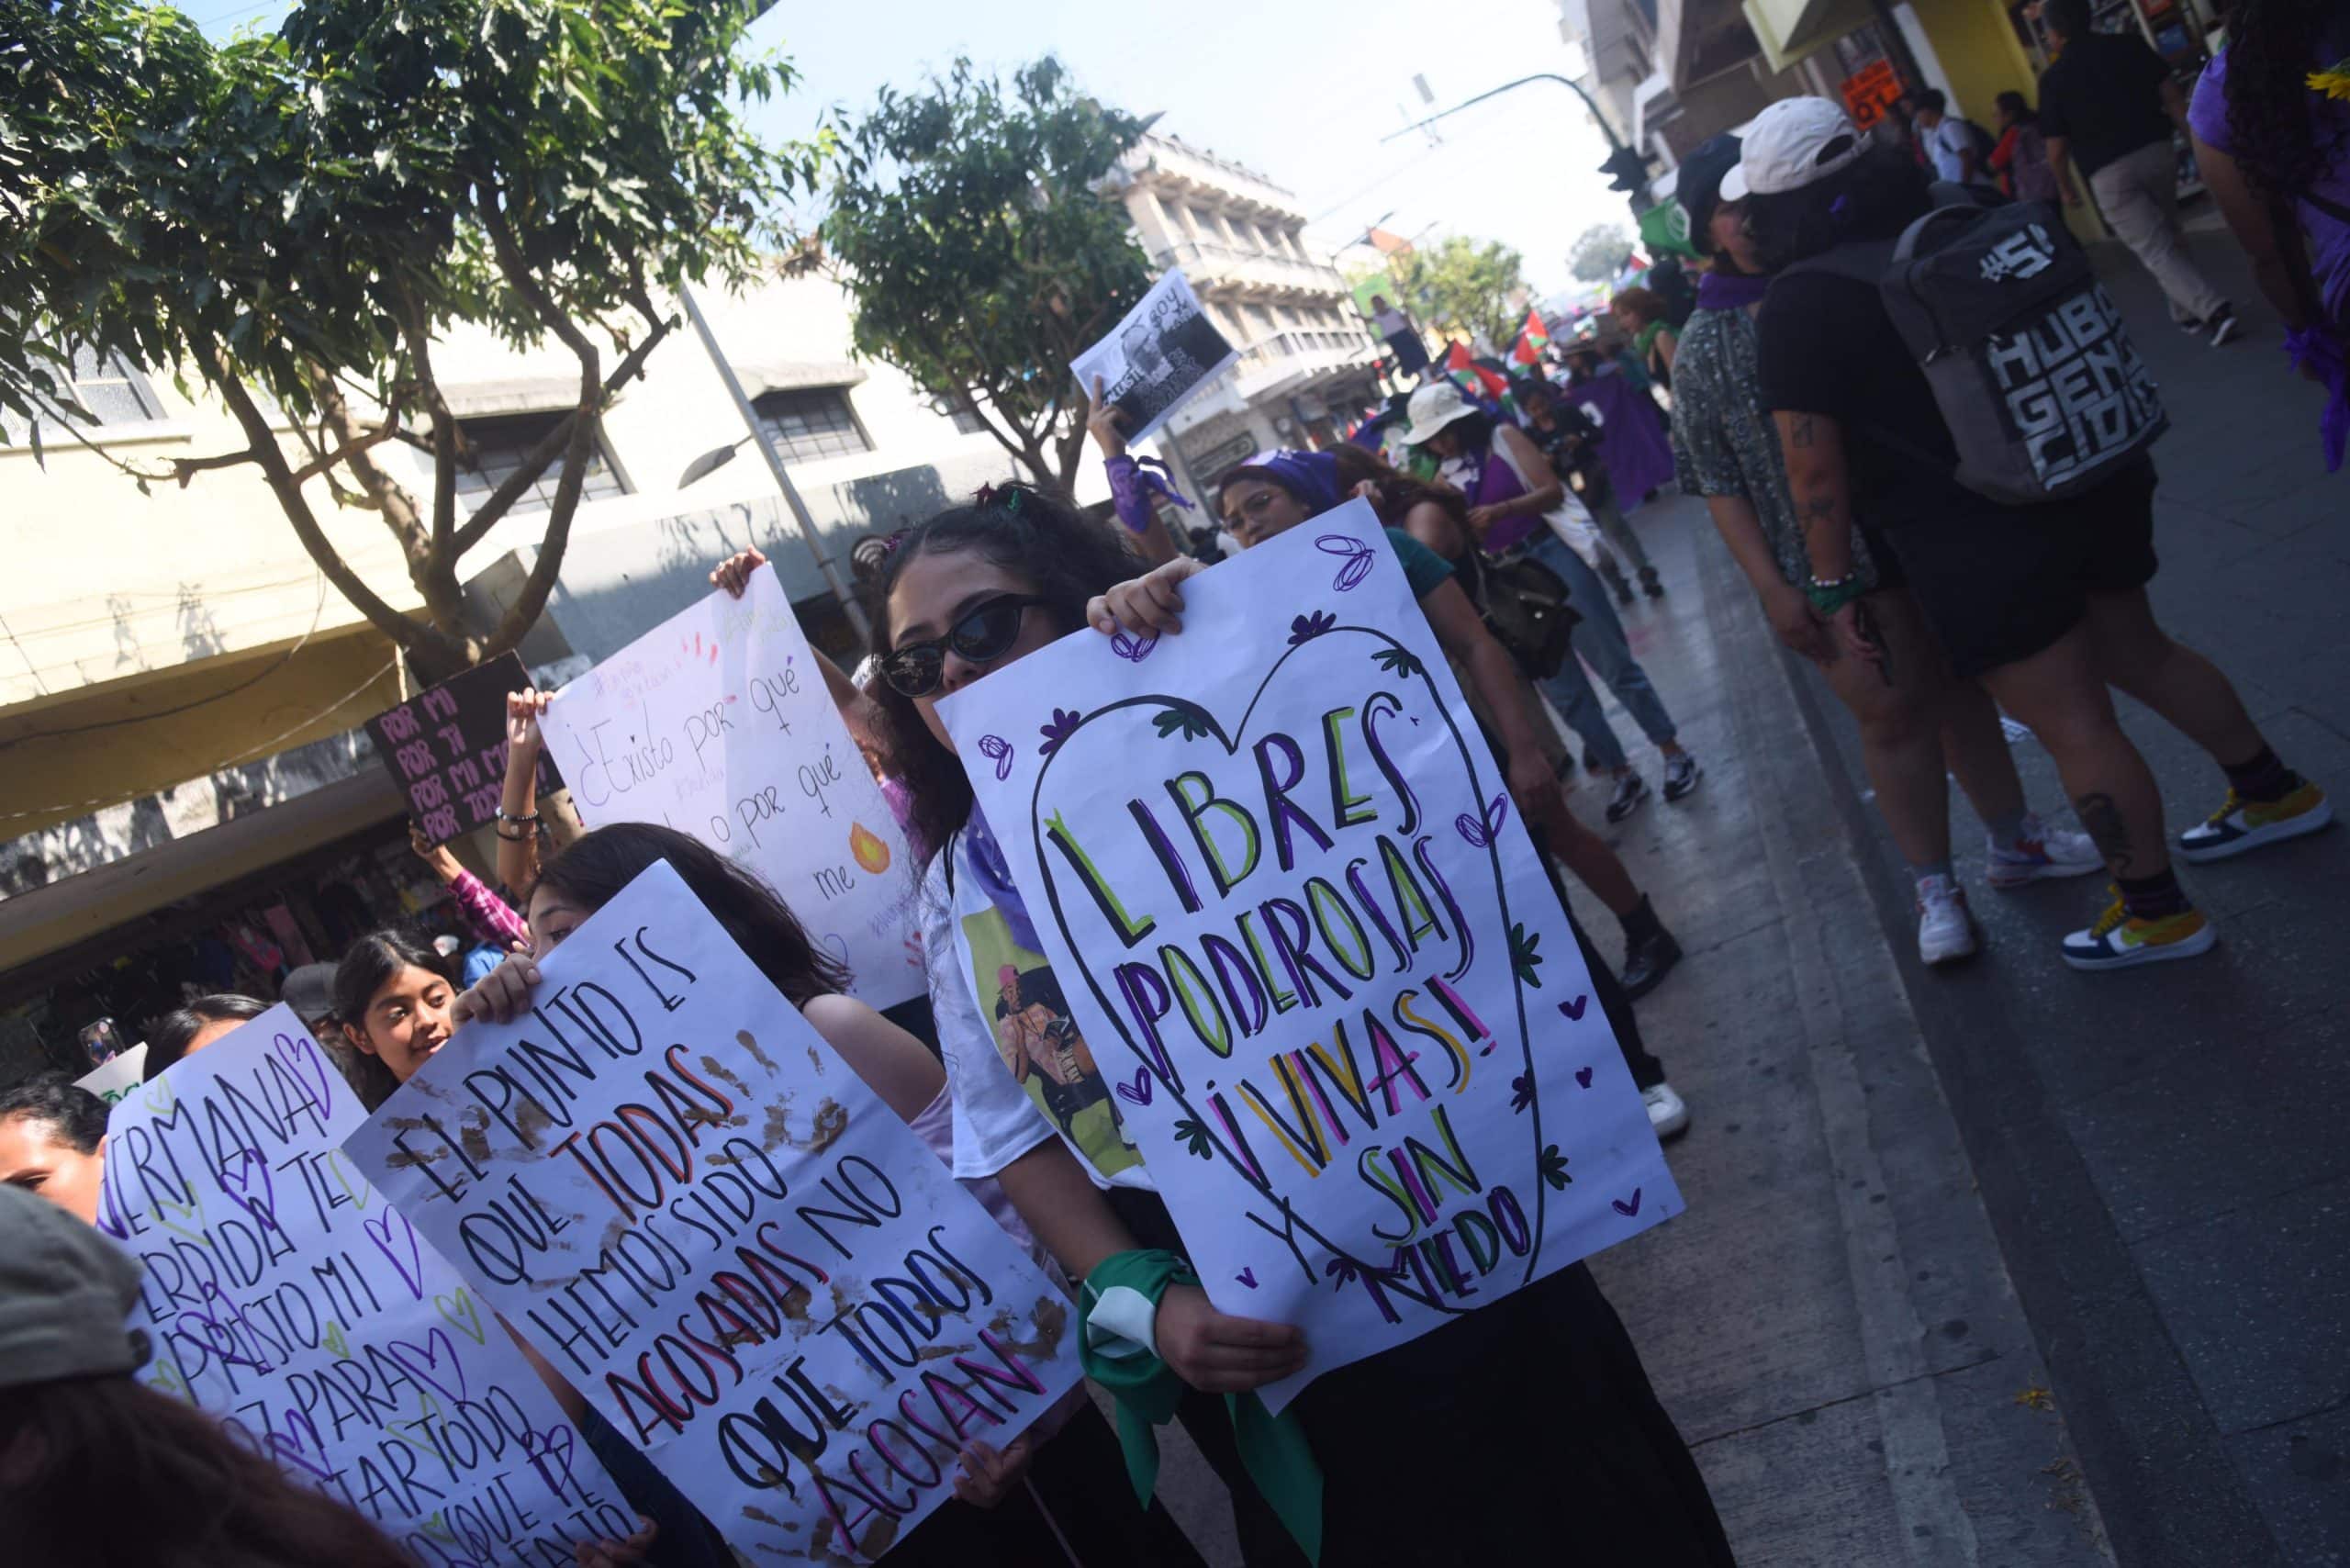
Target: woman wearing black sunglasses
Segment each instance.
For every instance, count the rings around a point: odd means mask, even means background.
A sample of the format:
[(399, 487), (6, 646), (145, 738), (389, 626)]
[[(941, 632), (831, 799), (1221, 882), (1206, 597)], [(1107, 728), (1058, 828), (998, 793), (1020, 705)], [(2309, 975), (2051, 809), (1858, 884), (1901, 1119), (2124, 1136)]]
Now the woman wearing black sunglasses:
[[(912, 827), (932, 850), (920, 901), (925, 959), (955, 1113), (955, 1174), (994, 1177), (1039, 1239), (1076, 1280), (1116, 1276), (1139, 1248), (1181, 1256), (1184, 1245), (1141, 1157), (1118, 1126), (1116, 1098), (1068, 1093), (1069, 1078), (1095, 1071), (1014, 883), (933, 708), (934, 700), (1083, 626), (1088, 601), (1145, 568), (1114, 534), (1042, 494), (1015, 485), (935, 517), (905, 535), (872, 587), (885, 680), (872, 695), (887, 768), (912, 789)], [(1633, 1346), (1585, 1269), (1577, 1264), (1442, 1329), (1318, 1378), (1290, 1405), (1320, 1473), (1321, 1568), (1558, 1560), (1565, 1538), (1578, 1561), (1718, 1568), (1731, 1560), (1698, 1471), (1649, 1385)], [(1186, 1389), (1176, 1414), (1231, 1491), (1242, 1554), (1251, 1568), (1304, 1560), (1242, 1462), (1225, 1397), (1276, 1382), (1304, 1362), (1304, 1336), (1293, 1327), (1226, 1316), (1194, 1285), (1167, 1284), (1147, 1333), (1158, 1358)], [(1408, 1407), (1415, 1429), (1443, 1438), (1411, 1450), (1412, 1484), (1429, 1506), (1395, 1508), (1395, 1420)]]

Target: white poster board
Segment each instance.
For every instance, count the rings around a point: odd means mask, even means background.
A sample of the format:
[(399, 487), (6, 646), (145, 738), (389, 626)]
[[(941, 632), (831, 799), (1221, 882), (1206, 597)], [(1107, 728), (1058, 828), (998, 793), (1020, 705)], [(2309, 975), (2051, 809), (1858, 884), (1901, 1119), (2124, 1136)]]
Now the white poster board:
[(108, 1122), (99, 1225), (141, 1261), (144, 1279), (130, 1325), (150, 1334), (154, 1355), (139, 1375), (148, 1385), (191, 1400), (293, 1476), (369, 1517), (426, 1568), (572, 1562), (577, 1542), (625, 1538), (638, 1527), (618, 1490), (486, 1306), (339, 1149), (365, 1116), (356, 1096), (290, 1009), (281, 1003), (117, 1103)]
[(1238, 353), (1205, 312), (1181, 270), (1165, 274), (1105, 338), (1084, 351), (1071, 365), (1082, 392), (1091, 396), (1097, 377), (1103, 382), (1103, 400), (1117, 407), (1125, 415), (1125, 435), (1130, 442), (1151, 437), (1177, 409), (1236, 361)]
[(508, 1025), (467, 1024), (343, 1147), (428, 1238), (447, 1249), (471, 1284), (662, 1470), (750, 1562), (847, 1562), (878, 1556), (951, 1495), (959, 1445), (975, 1437), (1002, 1446), (1054, 1405), (1080, 1376), (1069, 1299), (767, 981), (664, 861), (648, 869), (543, 960), (532, 1014)]
[(1313, 1356), (1303, 1373), (1265, 1392), (1276, 1408), (1314, 1376), (1407, 1340), (1677, 1213), (1683, 1204), (1558, 902), (1393, 552), (1366, 503), (1355, 500), (1187, 581), (1182, 632), (1147, 643), (1076, 633), (939, 704), (1081, 1031), (1116, 1089), (1115, 1106), (1219, 1309), (1304, 1327)]
[(902, 830), (834, 706), (775, 569), (754, 571), (741, 600), (715, 591), (561, 689), (543, 718), (543, 729), (578, 812), (590, 827), (619, 822), (666, 823), (729, 856), (772, 884), (817, 942), (853, 971), (852, 993), (878, 1009), (923, 994), (925, 989), (910, 927), (916, 880)]
[(111, 1105), (138, 1087), (143, 1081), (147, 1045), (142, 1042), (111, 1058), (77, 1081), (76, 1086), (95, 1094)]

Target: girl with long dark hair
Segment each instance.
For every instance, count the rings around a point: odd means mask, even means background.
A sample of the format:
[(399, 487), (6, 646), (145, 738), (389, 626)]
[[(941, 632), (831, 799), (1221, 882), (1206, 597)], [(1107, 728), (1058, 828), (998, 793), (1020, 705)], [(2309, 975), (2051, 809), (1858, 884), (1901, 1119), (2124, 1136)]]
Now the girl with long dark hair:
[[(2145, 760), (2119, 724), (2109, 687), (2130, 692), (2206, 749), (2225, 772), (2229, 792), (2220, 809), (2177, 839), (2187, 860), (2219, 859), (2318, 830), (2333, 816), (2322, 790), (2290, 769), (2269, 746), (2225, 676), (2205, 657), (2174, 642), (2154, 619), (2145, 590), (2155, 571), (2153, 464), (2141, 460), (2081, 495), (2029, 507), (1997, 503), (1956, 483), (1957, 449), (1925, 376), (1886, 310), (1874, 278), (1928, 200), (1921, 175), (1896, 151), (1868, 148), (1840, 106), (1815, 97), (1772, 104), (1744, 133), (1740, 164), (1722, 178), (1721, 198), (1744, 202), (1759, 265), (1774, 274), (1756, 322), (1762, 402), (1772, 411), (1809, 564), (1806, 593), (1847, 655), (1882, 670), (1890, 652), (1867, 606), (1852, 547), (1857, 521), (1881, 529), (1959, 678), (1978, 682), (2048, 748), (2079, 817), (2114, 876), (2114, 902), (2093, 924), (2065, 938), (2060, 956), (2070, 968), (2099, 971), (2197, 956), (2216, 945), (2216, 933), (2172, 873), (2160, 794)], [(1832, 252), (1835, 266), (1796, 266)]]
[[(875, 587), (893, 773), (911, 782), (931, 854), (922, 898), (924, 945), (956, 1113), (957, 1175), (996, 1175), (1024, 1219), (1074, 1279), (1158, 1269), (1154, 1317), (1135, 1345), (1180, 1382), (1177, 1414), (1232, 1492), (1243, 1555), (1253, 1568), (1302, 1562), (1302, 1554), (1240, 1457), (1225, 1400), (1295, 1372), (1305, 1357), (1298, 1329), (1221, 1314), (1179, 1268), (1184, 1246), (1141, 1153), (1122, 1137), (1113, 1104), (1065, 1126), (1049, 1116), (1040, 1062), (1023, 1076), (997, 1024), (1033, 1004), (1072, 1030), (1026, 907), (934, 712), (934, 701), (1085, 625), (1089, 601), (1140, 573), (1141, 563), (1107, 532), (1036, 490), (1010, 485), (934, 518), (904, 536)], [(1730, 1559), (1701, 1477), (1651, 1391), (1628, 1337), (1581, 1264), (1456, 1323), (1317, 1379), (1287, 1407), (1319, 1468), (1323, 1568), (1400, 1562), (1460, 1564), (1541, 1560), (1557, 1554), (1558, 1518), (1574, 1519), (1575, 1549), (1595, 1562), (1720, 1565)], [(1421, 1428), (1445, 1437), (1414, 1451), (1413, 1485), (1444, 1507), (1396, 1508), (1390, 1418), (1407, 1405)], [(1438, 580), (1446, 568), (1421, 550)]]
[[(544, 863), (526, 905), (532, 952), (515, 956), (457, 1001), (454, 1017), (506, 1019), (526, 1013), (541, 959), (652, 864), (666, 860), (742, 950), (874, 1092), (946, 1159), (952, 1110), (940, 1064), (919, 1040), (846, 992), (847, 971), (811, 940), (800, 922), (767, 883), (698, 840), (661, 825), (618, 823), (590, 831)], [(966, 1568), (1016, 1568), (1054, 1560), (1063, 1539), (1086, 1561), (1197, 1568), (1199, 1559), (1162, 1506), (1140, 1509), (1119, 1465), (1109, 1427), (1080, 1392), (1002, 1452), (977, 1441), (965, 1451), (957, 1495), (890, 1551), (891, 1560)], [(982, 1188), (974, 1194), (995, 1208), (994, 1193)]]

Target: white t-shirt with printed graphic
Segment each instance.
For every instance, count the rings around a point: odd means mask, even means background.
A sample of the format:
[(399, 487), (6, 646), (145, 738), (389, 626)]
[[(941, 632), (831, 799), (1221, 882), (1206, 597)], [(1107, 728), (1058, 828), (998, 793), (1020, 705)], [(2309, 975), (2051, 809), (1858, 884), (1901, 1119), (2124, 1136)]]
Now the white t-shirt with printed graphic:
[(1019, 945), (982, 888), (957, 862), (959, 834), (927, 868), (918, 902), (928, 989), (954, 1106), (953, 1171), (958, 1179), (991, 1177), (1051, 1136), (1059, 1136), (1098, 1184), (1156, 1190), (1138, 1152), (1125, 1138), (1114, 1095), (1062, 998), (1046, 958)]

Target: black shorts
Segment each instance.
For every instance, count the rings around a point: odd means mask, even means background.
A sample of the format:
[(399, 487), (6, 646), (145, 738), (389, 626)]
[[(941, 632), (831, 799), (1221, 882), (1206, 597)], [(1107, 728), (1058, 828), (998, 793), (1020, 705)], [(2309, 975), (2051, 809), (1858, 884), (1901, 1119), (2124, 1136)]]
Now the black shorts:
[(2143, 587), (2158, 569), (2153, 539), (2154, 467), (2149, 462), (2080, 497), (2023, 509), (1991, 505), (1961, 517), (1906, 522), (1884, 532), (1915, 598), (1944, 646), (1953, 674), (1965, 680), (2044, 651), (2084, 619), (2088, 594), (2124, 592)]

